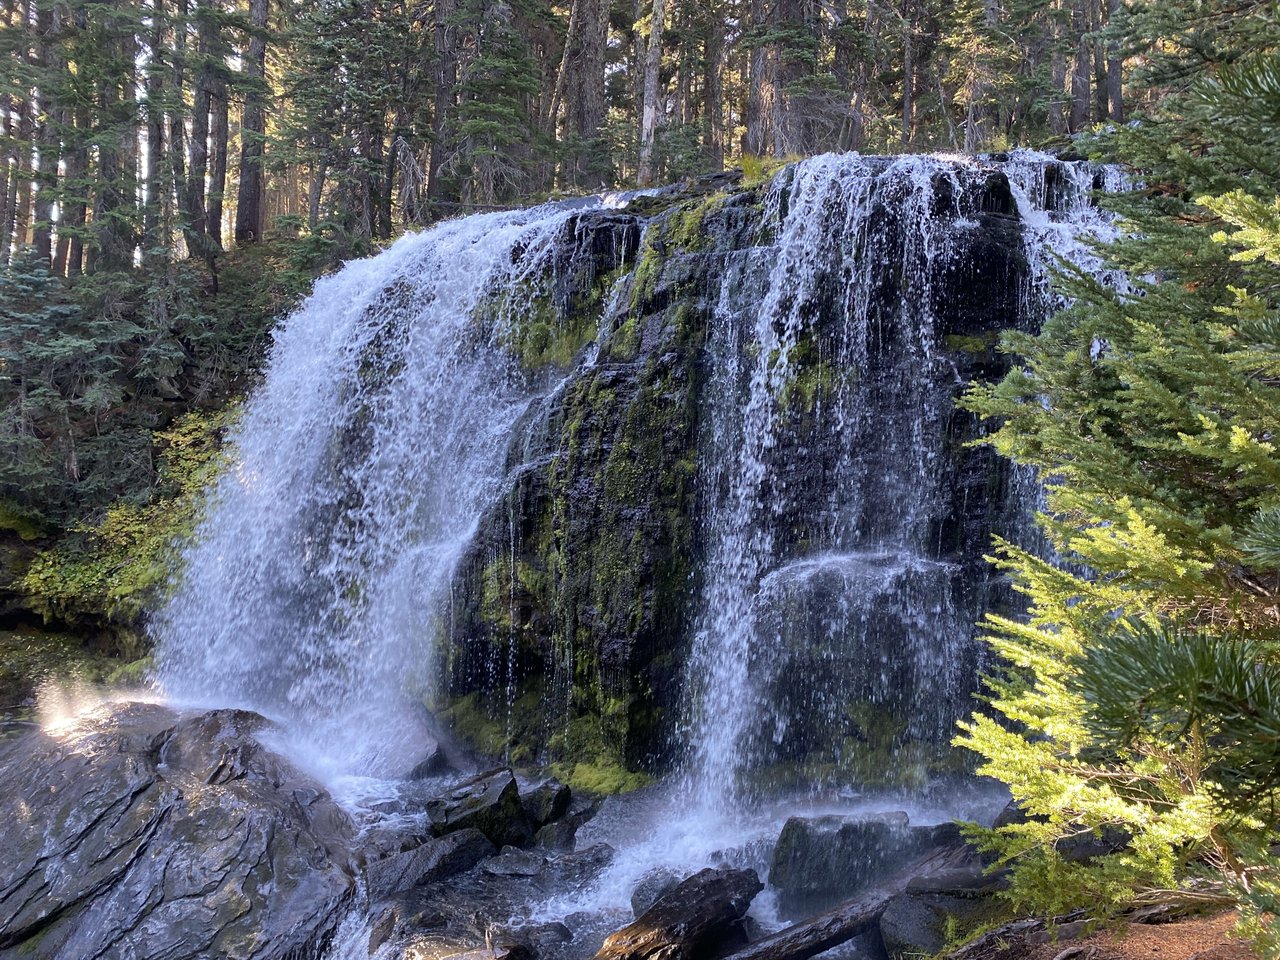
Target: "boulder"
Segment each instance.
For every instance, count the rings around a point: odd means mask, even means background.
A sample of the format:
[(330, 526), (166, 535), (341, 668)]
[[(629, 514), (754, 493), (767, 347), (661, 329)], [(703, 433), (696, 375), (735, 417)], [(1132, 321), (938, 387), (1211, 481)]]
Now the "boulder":
[(943, 892), (915, 892), (909, 891), (891, 898), (879, 920), (880, 936), (890, 960), (906, 960), (911, 957), (937, 955), (946, 946), (980, 925), (1004, 916), (1008, 912), (1006, 907), (992, 897), (966, 895)]
[(561, 820), (569, 813), (572, 802), (572, 793), (569, 787), (554, 779), (549, 779), (522, 795), (522, 803), (527, 818), (535, 831), (551, 823)]
[(1007, 870), (989, 874), (981, 865), (980, 856), (970, 848), (964, 848), (953, 858), (954, 866), (913, 877), (902, 891), (889, 900), (879, 922), (881, 940), (891, 960), (905, 960), (909, 957), (938, 954), (945, 947), (973, 931), (977, 926), (1005, 918), (1009, 908), (994, 896), (1007, 886)]
[(188, 716), (155, 704), (113, 704), (98, 709), (70, 723), (7, 743), (0, 754), (0, 791), (10, 812), (6, 842), (0, 856), (0, 950), (58, 960), (120, 955), (177, 960), (213, 956), (251, 960), (316, 955), (330, 939), (357, 887), (349, 849), (354, 824), (319, 784), (264, 747), (258, 737), (271, 725), (259, 715), (229, 709)]
[(515, 777), (509, 769), (499, 769), (477, 775), (464, 781), (445, 794), (426, 802), (426, 809), (436, 834), (443, 835), (467, 828), (478, 829), (498, 847), (509, 845), (526, 846), (533, 840), (533, 831), (524, 810)]
[(420, 780), (440, 776), (453, 770), (443, 746), (437, 741), (431, 738), (428, 743), (420, 758), (403, 778), (407, 780)]
[(911, 827), (906, 813), (894, 811), (853, 816), (790, 817), (785, 823), (775, 846), (769, 873), (770, 884), (778, 890), (778, 909), (783, 918), (794, 919), (821, 912), (852, 896), (900, 866), (934, 847), (955, 845), (959, 838), (954, 825)]
[(368, 864), (365, 871), (367, 893), (371, 900), (379, 899), (400, 890), (426, 883), (447, 878), (466, 871), (495, 853), (495, 847), (482, 832), (468, 827), (438, 839), (429, 840), (410, 850), (394, 854)]
[(665, 867), (657, 867), (643, 874), (632, 893), (630, 901), (634, 916), (639, 917), (661, 898), (681, 883), (682, 877), (674, 871)]
[(535, 838), (535, 844), (539, 848), (554, 852), (569, 852), (574, 849), (576, 842), (577, 825), (571, 821), (566, 820), (548, 824), (537, 831)]
[(662, 897), (631, 924), (608, 936), (596, 956), (596, 960), (688, 960), (710, 947), (724, 948), (734, 942), (739, 924), (754, 897), (764, 888), (753, 870), (707, 868), (683, 881)]
[(547, 861), (542, 855), (509, 847), (498, 856), (486, 862), (482, 868), (485, 873), (500, 877), (535, 877), (541, 874), (547, 866)]

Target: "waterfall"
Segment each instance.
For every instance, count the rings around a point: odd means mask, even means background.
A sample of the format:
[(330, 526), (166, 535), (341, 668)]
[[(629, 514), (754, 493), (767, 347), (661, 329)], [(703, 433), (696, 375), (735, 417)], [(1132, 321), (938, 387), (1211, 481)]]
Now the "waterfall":
[(505, 489), (505, 457), (518, 420), (550, 386), (522, 369), (509, 342), (530, 304), (553, 278), (549, 264), (560, 233), (581, 203), (459, 219), (402, 239), (376, 258), (354, 262), (316, 284), (314, 292), (276, 334), (265, 381), (251, 398), (231, 439), (232, 461), (211, 494), (207, 514), (184, 558), (185, 576), (154, 624), (158, 682), (175, 701), (251, 708), (284, 722), (298, 752), (339, 771), (395, 775), (411, 767), (423, 728), (419, 704), (439, 673), (433, 644), (450, 614), (451, 579), (482, 515)]
[[(704, 810), (719, 810), (775, 792), (855, 783), (911, 786), (948, 773), (953, 722), (968, 710), (980, 658), (973, 626), (998, 594), (983, 558), (993, 532), (1016, 534), (1037, 487), (965, 445), (980, 429), (952, 403), (967, 381), (997, 373), (996, 332), (1035, 326), (1055, 304), (1047, 279), (1054, 250), (1087, 271), (1099, 268), (1088, 242), (1110, 228), (1089, 197), (1111, 176), (1089, 165), (1018, 152), (1006, 159), (824, 155), (785, 168), (766, 187), (725, 192), (706, 235), (662, 233), (649, 262), (627, 263), (646, 221), (652, 229), (680, 194), (621, 195), (447, 221), (327, 277), (277, 332), (265, 379), (246, 404), (172, 597), (153, 619), (159, 685), (175, 702), (252, 708), (280, 721), (296, 753), (329, 772), (395, 776), (412, 767), (428, 718), (422, 705), (459, 677), (510, 741), (523, 723), (514, 706), (530, 689), (541, 690), (545, 740), (568, 728), (598, 751), (606, 735), (583, 726), (576, 684), (593, 675), (612, 731), (627, 723), (632, 697), (663, 696), (661, 723), (683, 735), (685, 784)], [(644, 489), (654, 468), (674, 475), (658, 504)], [(652, 607), (683, 602), (685, 582), (692, 602), (655, 623)], [(681, 462), (631, 463), (640, 447)], [(658, 550), (682, 551), (678, 563), (656, 560)]]
[[(1007, 266), (1014, 302), (990, 306), (1003, 319), (982, 329), (1034, 328), (1057, 303), (1048, 284), (1055, 253), (1094, 273), (1100, 263), (1087, 241), (1110, 236), (1110, 219), (1092, 203), (1091, 188), (1117, 187), (1093, 166), (1021, 151), (998, 165), (962, 158), (825, 156), (802, 161), (778, 176), (766, 196), (763, 241), (723, 277), (708, 346), (712, 367), (701, 481), (708, 554), (688, 676), (690, 746), (688, 788), (703, 808), (723, 810), (783, 788), (813, 788), (838, 768), (865, 784), (918, 785), (945, 768), (954, 722), (969, 710), (979, 659), (973, 632), (989, 598), (981, 589), (983, 556), (993, 531), (1017, 536), (1020, 530), (956, 521), (957, 501), (969, 497), (954, 450), (964, 438), (952, 404), (966, 380), (955, 367), (957, 352), (992, 346), (963, 335), (955, 314), (985, 309), (957, 275), (983, 256), (983, 234), (1016, 221), (1024, 262)], [(1017, 474), (1010, 479), (1017, 514), (1026, 516), (1035, 479)], [(1027, 520), (1005, 516), (1006, 524), (1025, 529)], [(996, 210), (1003, 194), (1013, 209)]]

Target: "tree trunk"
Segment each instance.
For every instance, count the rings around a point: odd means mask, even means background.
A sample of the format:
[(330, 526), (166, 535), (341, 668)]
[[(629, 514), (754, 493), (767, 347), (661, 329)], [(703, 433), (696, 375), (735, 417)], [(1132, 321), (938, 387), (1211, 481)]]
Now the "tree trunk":
[(163, 0), (152, 0), (151, 7), (152, 24), (147, 67), (146, 111), (147, 123), (147, 185), (143, 224), (144, 256), (152, 257), (156, 251), (169, 246), (170, 239), (165, 234), (164, 197), (169, 185), (166, 167), (167, 159), (164, 141), (165, 115), (163, 107), (164, 91), (164, 51), (165, 17)]
[(209, 145), (211, 101), (216, 83), (212, 61), (216, 44), (214, 36), (217, 28), (212, 7), (214, 0), (197, 0), (196, 6), (198, 67), (193, 98), (188, 166), (183, 207), (188, 253), (194, 257), (202, 257), (208, 252), (208, 212), (206, 204), (206, 180), (209, 164)]
[(710, 19), (704, 43), (703, 125), (704, 129), (703, 140), (710, 168), (714, 172), (722, 171), (724, 164), (724, 136), (723, 75), (724, 19), (717, 9)]
[(229, 109), (228, 86), (224, 71), (225, 63), (220, 44), (216, 57), (217, 74), (211, 93), (211, 112), (210, 141), (212, 150), (208, 204), (207, 230), (212, 250), (222, 250), (222, 223), (227, 174), (229, 142)]
[(1071, 105), (1069, 131), (1075, 133), (1088, 126), (1090, 115), (1091, 42), (1085, 36), (1088, 30), (1086, 0), (1071, 0), (1071, 33), (1074, 40), (1075, 53), (1071, 79)]
[[(1106, 76), (1107, 98), (1109, 106), (1108, 115), (1112, 121), (1123, 124), (1125, 117), (1122, 92), (1123, 80), (1123, 62), (1116, 41), (1112, 40), (1108, 43)], [(1108, 22), (1110, 26), (1122, 9), (1122, 0), (1107, 0)]]
[(916, 65), (915, 56), (913, 13), (909, 0), (903, 0), (902, 13), (903, 48), (903, 68), (901, 118), (901, 141), (904, 146), (909, 146), (912, 140), (914, 120), (914, 86)]
[(663, 24), (666, 11), (666, 0), (653, 0), (650, 34), (645, 62), (643, 110), (642, 115), (637, 182), (641, 187), (652, 185), (657, 173), (654, 152), (658, 122), (660, 68), (661, 64)]
[(241, 128), (241, 150), (234, 239), (237, 244), (253, 243), (261, 239), (265, 222), (263, 205), (265, 188), (265, 179), (263, 165), (265, 141), (265, 103), (267, 94), (265, 76), (269, 0), (249, 0), (249, 19), (252, 32), (243, 68), (245, 94)]
[[(775, 93), (775, 75), (773, 58), (767, 45), (756, 43), (750, 52), (744, 152), (751, 155), (762, 156), (769, 151), (771, 122)], [(750, 25), (758, 30), (766, 28), (766, 9), (764, 0), (750, 0)]]
[(427, 196), (433, 200), (443, 198), (444, 190), (441, 173), (446, 153), (446, 140), (448, 136), (448, 119), (456, 87), (458, 66), (456, 43), (456, 29), (450, 22), (453, 12), (453, 0), (437, 0), (435, 7), (434, 42), (436, 57), (436, 79), (434, 95), (434, 109), (432, 121), (432, 141), (428, 171)]
[(43, 117), (39, 134), (39, 170), (36, 180), (37, 189), (33, 211), (34, 226), (33, 241), (37, 255), (47, 264), (52, 264), (53, 219), (52, 212), (54, 195), (58, 185), (58, 170), (61, 147), (60, 135), (57, 125), (61, 110), (48, 88), (52, 77), (59, 74), (62, 68), (58, 54), (57, 43), (61, 25), (61, 15), (55, 16), (54, 10), (42, 5), (37, 12), (37, 28), (40, 53), (39, 58), (46, 84), (39, 90), (40, 112)]

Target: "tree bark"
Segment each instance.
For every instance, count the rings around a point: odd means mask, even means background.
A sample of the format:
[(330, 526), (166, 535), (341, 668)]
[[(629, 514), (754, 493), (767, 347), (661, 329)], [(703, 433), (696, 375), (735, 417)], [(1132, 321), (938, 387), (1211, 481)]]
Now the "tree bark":
[(722, 171), (724, 164), (724, 136), (723, 76), (724, 20), (717, 9), (710, 20), (704, 42), (703, 126), (704, 130), (703, 139), (709, 165), (713, 172)]
[[(1123, 60), (1115, 40), (1108, 42), (1106, 81), (1109, 108), (1108, 115), (1111, 120), (1120, 123), (1124, 123), (1125, 115), (1123, 103)], [(1108, 21), (1110, 25), (1122, 9), (1122, 0), (1107, 0)]]
[(1088, 125), (1090, 117), (1090, 99), (1091, 43), (1085, 36), (1088, 30), (1086, 0), (1071, 0), (1071, 30), (1075, 43), (1074, 61), (1071, 76), (1071, 105), (1069, 131), (1073, 133), (1082, 130)]
[(222, 223), (227, 176), (229, 141), (229, 99), (223, 52), (219, 43), (215, 61), (217, 72), (212, 91), (210, 137), (212, 152), (208, 206), (207, 231), (213, 250), (222, 250)]
[(216, 82), (212, 62), (216, 45), (214, 35), (217, 29), (212, 10), (213, 0), (196, 0), (198, 70), (196, 76), (192, 108), (189, 158), (183, 207), (188, 254), (197, 257), (205, 256), (208, 251), (208, 210), (206, 204), (206, 179), (209, 169), (210, 110)]
[(663, 23), (666, 11), (666, 0), (653, 0), (650, 35), (645, 59), (644, 90), (637, 182), (641, 187), (652, 185), (657, 173), (654, 152), (658, 124), (659, 88), (662, 46)]
[[(761, 157), (768, 152), (770, 145), (770, 132), (776, 79), (774, 59), (769, 46), (762, 43), (756, 43), (750, 50), (744, 153)], [(750, 25), (759, 32), (767, 28), (767, 14), (764, 0), (750, 0)]]
[(49, 80), (60, 71), (61, 66), (57, 46), (62, 17), (52, 9), (42, 6), (37, 11), (37, 27), (40, 62), (46, 84), (39, 90), (40, 112), (43, 117), (39, 133), (39, 171), (36, 177), (36, 192), (33, 202), (33, 241), (37, 255), (47, 264), (52, 264), (53, 219), (52, 212), (54, 195), (58, 185), (58, 172), (61, 144), (57, 123), (61, 110), (49, 90)]
[(147, 173), (143, 226), (144, 256), (152, 257), (156, 251), (169, 246), (170, 239), (165, 235), (164, 196), (169, 186), (166, 168), (168, 158), (164, 144), (165, 114), (163, 105), (165, 64), (164, 59), (165, 17), (164, 0), (151, 0), (152, 19), (147, 70), (146, 105)]
[(241, 126), (241, 150), (234, 239), (238, 245), (258, 242), (262, 237), (265, 220), (263, 207), (265, 184), (263, 164), (265, 148), (265, 104), (267, 93), (265, 85), (265, 65), (269, 11), (269, 0), (250, 0), (249, 13), (251, 35), (244, 63), (244, 103)]
[(448, 136), (448, 118), (452, 104), (457, 78), (458, 65), (455, 33), (456, 29), (450, 23), (453, 11), (453, 0), (437, 0), (435, 5), (434, 42), (436, 57), (436, 77), (432, 123), (432, 142), (428, 170), (427, 196), (432, 199), (442, 199), (444, 195), (444, 186), (441, 175), (446, 153), (446, 140)]

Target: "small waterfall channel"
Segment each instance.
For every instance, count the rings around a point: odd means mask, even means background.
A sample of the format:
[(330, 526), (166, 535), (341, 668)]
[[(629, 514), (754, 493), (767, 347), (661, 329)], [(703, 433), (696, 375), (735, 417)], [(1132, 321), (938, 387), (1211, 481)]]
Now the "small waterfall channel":
[[(1090, 242), (1113, 233), (1091, 192), (1120, 186), (1113, 172), (1027, 152), (994, 159), (829, 155), (802, 161), (721, 206), (726, 224), (654, 281), (649, 260), (661, 194), (586, 200), (448, 221), (324, 279), (277, 332), (266, 380), (248, 401), (173, 599), (155, 617), (158, 685), (177, 704), (247, 707), (280, 722), (290, 754), (330, 783), (358, 776), (393, 795), (432, 720), (423, 706), (466, 691), (500, 719), (509, 750), (522, 696), (553, 705), (546, 741), (629, 723), (620, 755), (643, 743), (661, 775), (656, 786), (605, 808), (577, 842), (609, 841), (620, 852), (592, 887), (546, 901), (524, 918), (551, 922), (576, 913), (617, 919), (639, 877), (659, 863), (689, 872), (711, 862), (767, 863), (766, 848), (790, 813), (877, 808), (873, 790), (890, 790), (916, 822), (975, 816), (986, 798), (952, 790), (944, 803), (927, 785), (965, 774), (947, 745), (956, 720), (970, 710), (981, 658), (975, 625), (985, 611), (1013, 601), (982, 560), (994, 533), (1033, 543), (1034, 478), (1004, 469), (969, 445), (981, 428), (953, 402), (971, 379), (999, 374), (998, 330), (1035, 327), (1059, 304), (1048, 280), (1057, 257), (1087, 272), (1101, 269)], [(605, 412), (631, 393), (695, 411), (674, 427), (630, 416), (622, 440), (602, 440)], [(692, 532), (675, 536), (679, 511), (617, 506), (619, 475), (636, 491), (677, 489)], [(575, 556), (599, 556), (573, 538), (621, 537), (635, 568), (572, 570)], [(582, 484), (557, 488), (593, 443), (608, 460), (603, 495)], [(332, 956), (367, 956), (368, 924), (353, 914)], [(689, 455), (678, 462), (628, 464), (646, 436)], [(583, 718), (582, 678), (599, 687), (600, 719)], [(585, 502), (612, 521), (557, 527)], [(680, 563), (655, 560), (645, 538), (666, 539)], [(619, 614), (628, 581), (649, 585)], [(469, 691), (450, 687), (472, 662)], [(678, 318), (663, 327), (645, 301)], [(548, 521), (527, 516), (528, 503), (546, 506)], [(756, 912), (775, 920), (767, 892)]]

